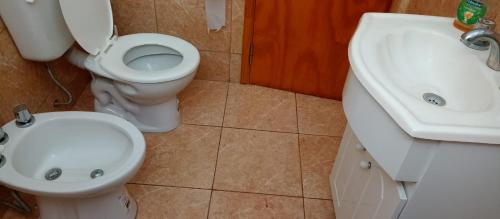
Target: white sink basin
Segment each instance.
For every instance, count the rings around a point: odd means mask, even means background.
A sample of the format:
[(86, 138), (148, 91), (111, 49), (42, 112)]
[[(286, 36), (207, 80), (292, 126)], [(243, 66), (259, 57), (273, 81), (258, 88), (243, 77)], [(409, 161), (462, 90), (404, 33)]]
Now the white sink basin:
[[(349, 58), (353, 72), (364, 87), (377, 101), (405, 132), (414, 137), (427, 139), (500, 144), (500, 73), (494, 71), (487, 67), (486, 62), (489, 52), (472, 50), (463, 45), (460, 41), (461, 32), (453, 27), (453, 19), (449, 18), (413, 15), (369, 13), (364, 15), (350, 45), (349, 52)], [(426, 93), (435, 94), (443, 98), (446, 102), (444, 106), (439, 106), (426, 102), (422, 96)], [(435, 103), (441, 101), (433, 99)]]

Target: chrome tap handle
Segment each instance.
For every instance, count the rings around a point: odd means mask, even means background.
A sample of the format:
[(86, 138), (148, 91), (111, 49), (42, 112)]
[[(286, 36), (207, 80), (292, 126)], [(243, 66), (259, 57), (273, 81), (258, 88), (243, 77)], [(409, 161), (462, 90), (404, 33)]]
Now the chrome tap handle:
[(29, 111), (26, 105), (24, 104), (23, 104), (16, 106), (14, 109), (14, 113), (16, 120), (16, 125), (21, 128), (25, 128), (30, 126), (34, 123), (35, 119), (34, 117)]
[[(474, 29), (485, 29), (489, 30), (494, 31), (495, 27), (496, 27), (496, 23), (494, 20), (488, 19), (481, 19), (478, 21), (479, 22), (475, 24)], [(471, 48), (482, 51), (488, 50), (490, 47), (490, 42), (486, 40), (478, 40), (474, 42), (473, 42), (471, 46), (469, 47)]]

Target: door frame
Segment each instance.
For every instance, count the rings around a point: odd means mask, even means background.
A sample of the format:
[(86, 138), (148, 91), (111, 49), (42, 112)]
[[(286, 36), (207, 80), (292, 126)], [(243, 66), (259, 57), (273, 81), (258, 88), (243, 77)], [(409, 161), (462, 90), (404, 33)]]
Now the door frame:
[(256, 4), (255, 0), (245, 0), (244, 18), (243, 39), (242, 52), (241, 75), (240, 84), (250, 84), (250, 79), (251, 67), (250, 60), (252, 55), (251, 52), (251, 47), (253, 39), (254, 24), (255, 10), (255, 4)]

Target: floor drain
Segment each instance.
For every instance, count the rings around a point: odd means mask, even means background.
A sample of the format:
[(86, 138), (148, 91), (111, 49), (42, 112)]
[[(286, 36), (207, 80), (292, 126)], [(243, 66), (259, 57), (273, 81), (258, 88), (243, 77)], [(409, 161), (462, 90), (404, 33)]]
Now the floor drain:
[(49, 170), (48, 170), (45, 175), (45, 179), (51, 181), (58, 179), (62, 174), (62, 169), (58, 168), (53, 168)]
[(432, 93), (424, 93), (423, 96), (423, 98), (427, 103), (438, 106), (442, 106), (446, 105), (446, 100), (440, 96), (436, 94)]
[(101, 169), (97, 169), (93, 170), (90, 174), (90, 176), (93, 180), (94, 179), (98, 177), (100, 177), (104, 175), (104, 171)]

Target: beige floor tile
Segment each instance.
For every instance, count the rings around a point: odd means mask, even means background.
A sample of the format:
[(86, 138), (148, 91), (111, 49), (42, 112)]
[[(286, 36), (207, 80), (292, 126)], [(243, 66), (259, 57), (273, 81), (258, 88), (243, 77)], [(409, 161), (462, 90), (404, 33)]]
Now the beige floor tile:
[(335, 219), (335, 216), (333, 204), (331, 200), (325, 200), (309, 199), (305, 198), (304, 200), (305, 218), (308, 219)]
[(208, 190), (178, 188), (138, 185), (126, 185), (132, 197), (134, 197), (138, 204), (138, 210), (137, 219), (147, 219), (180, 218), (206, 218), (207, 216), (210, 199), (210, 191)]
[(209, 216), (212, 219), (223, 219), (228, 218), (235, 219), (239, 218), (276, 219), (284, 218), (285, 219), (304, 218), (303, 206), (301, 198), (286, 197), (255, 194), (239, 193), (226, 192), (218, 191), (214, 191), (212, 198)]
[(301, 157), (304, 197), (330, 199), (331, 195), (329, 183), (329, 177), (338, 149), (340, 142), (340, 138), (335, 137), (321, 136), (299, 135), (299, 141)]
[(179, 94), (181, 115), (183, 123), (192, 124), (221, 126), (223, 119), (228, 86), (228, 82), (222, 82), (199, 80), (195, 80)]
[(198, 79), (208, 80), (221, 81), (229, 81), (229, 75), (230, 57), (231, 57), (229, 53), (221, 52), (200, 51), (201, 60), (199, 68), (195, 78)]
[(305, 134), (327, 135), (332, 136), (342, 136), (345, 127), (346, 121), (341, 102), (333, 100), (305, 95), (297, 94), (297, 107), (299, 132)]
[(224, 127), (230, 127), (243, 128), (274, 131), (289, 132), (297, 133), (297, 122), (295, 98), (294, 93), (273, 89), (251, 85), (243, 85), (234, 83), (230, 83), (226, 111), (224, 119)]
[(281, 133), (223, 128), (218, 158), (214, 188), (222, 190), (250, 192), (282, 195), (301, 196), (300, 167), (299, 155), (297, 138), (296, 134)]
[(221, 131), (221, 128), (213, 127), (186, 125), (182, 125), (173, 131), (161, 134), (146, 134), (147, 146), (146, 157), (145, 161), (140, 170), (132, 182), (139, 183), (161, 185), (202, 188), (211, 189), (214, 175), (217, 153)]

